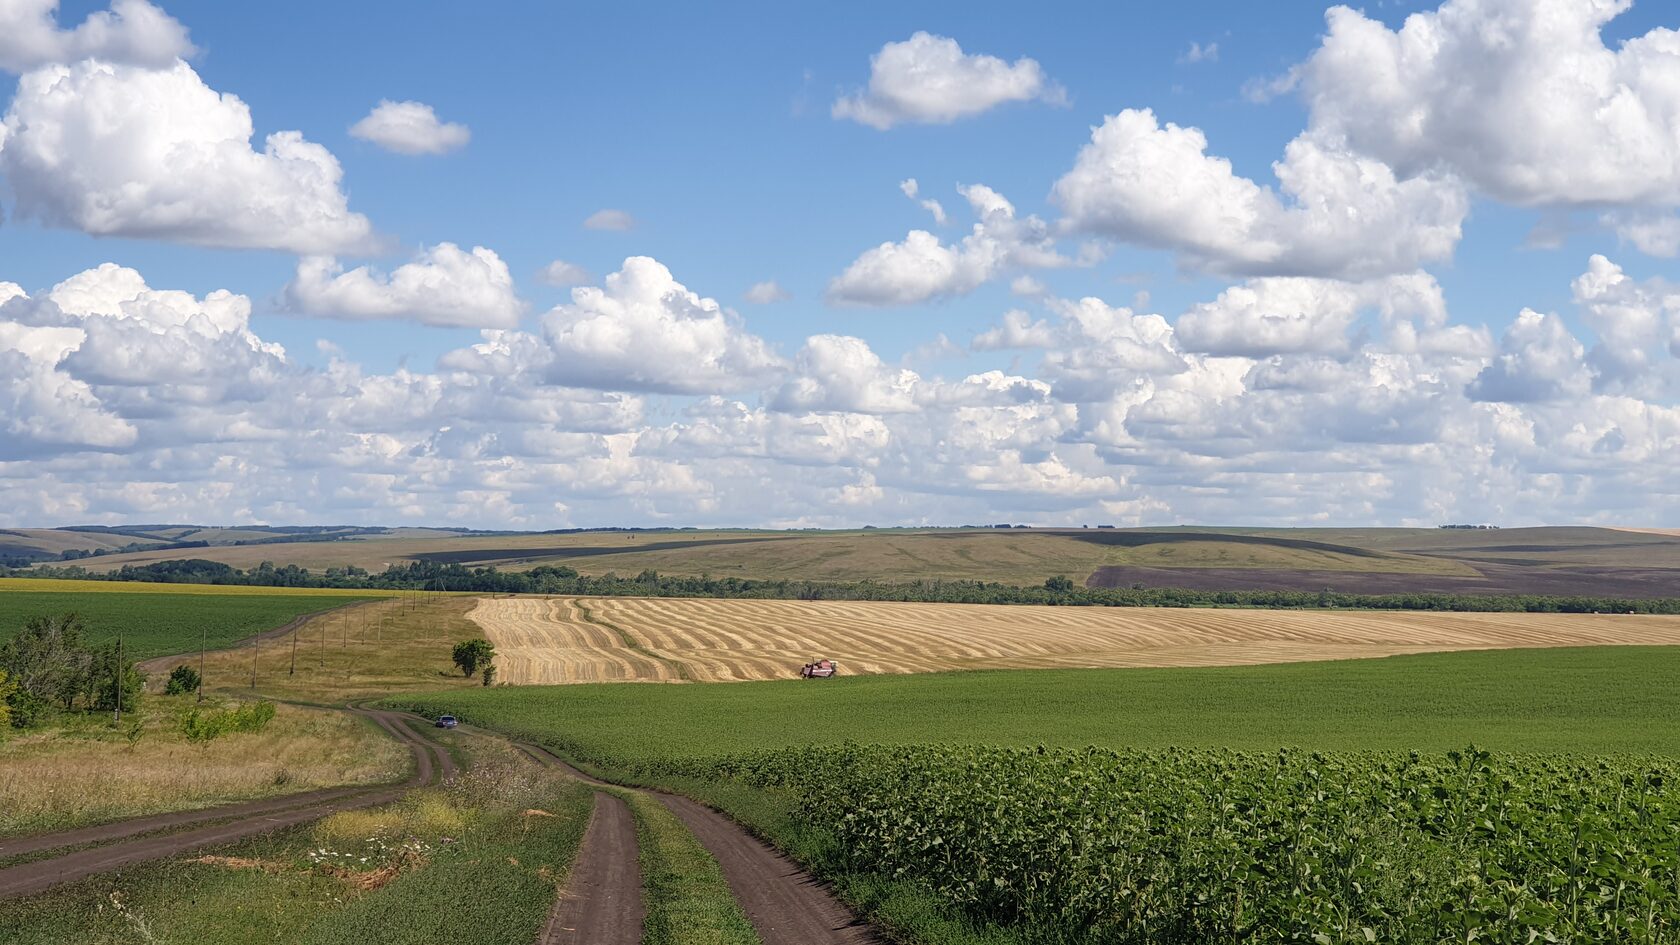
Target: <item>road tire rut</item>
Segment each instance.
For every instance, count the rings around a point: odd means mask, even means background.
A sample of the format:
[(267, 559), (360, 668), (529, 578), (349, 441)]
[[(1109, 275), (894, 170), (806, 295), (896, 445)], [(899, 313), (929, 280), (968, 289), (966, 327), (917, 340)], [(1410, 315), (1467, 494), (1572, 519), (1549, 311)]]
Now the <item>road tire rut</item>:
[(597, 791), (590, 820), (565, 887), (557, 899), (537, 945), (637, 945), (642, 941), (645, 916), (635, 823), (627, 804), (619, 797)]
[(883, 941), (872, 929), (832, 895), (826, 887), (783, 854), (747, 833), (742, 827), (724, 815), (685, 796), (660, 793), (656, 797), (690, 829), (718, 863), (741, 908), (756, 929), (764, 945), (879, 945)]

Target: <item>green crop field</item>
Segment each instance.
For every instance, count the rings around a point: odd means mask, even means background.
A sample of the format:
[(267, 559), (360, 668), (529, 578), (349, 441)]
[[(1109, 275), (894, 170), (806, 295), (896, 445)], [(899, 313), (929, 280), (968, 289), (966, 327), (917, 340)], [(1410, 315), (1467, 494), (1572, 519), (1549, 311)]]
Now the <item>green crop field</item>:
[(10, 590), (6, 581), (0, 581), (0, 641), (11, 638), (31, 616), (80, 614), (94, 643), (121, 637), (126, 653), (140, 659), (198, 650), (202, 638), (212, 647), (224, 646), (254, 634), (281, 626), (298, 616), (337, 607), (364, 598), (332, 593), (296, 594), (227, 594), (173, 593), (154, 589), (122, 594), (123, 584), (104, 584), (99, 592)]
[(1188, 745), (1249, 748), (1449, 750), (1473, 743), (1502, 750), (1589, 753), (1646, 752), (1680, 756), (1680, 647), (1603, 647), (1469, 652), (1263, 666), (1173, 669), (996, 671), (678, 686), (579, 685), (468, 690), (419, 698), (411, 704), (433, 713), (446, 712), (542, 740), (586, 760), (709, 756), (812, 743), (858, 742), (1145, 747)]
[(1228, 668), (981, 672), (724, 685), (514, 687), (402, 698), (399, 703), (538, 740), (618, 778), (679, 789), (725, 809), (805, 862), (906, 943), (1394, 942), (1677, 941), (1680, 924), (1680, 647), (1608, 647), (1439, 654), (1352, 661)]

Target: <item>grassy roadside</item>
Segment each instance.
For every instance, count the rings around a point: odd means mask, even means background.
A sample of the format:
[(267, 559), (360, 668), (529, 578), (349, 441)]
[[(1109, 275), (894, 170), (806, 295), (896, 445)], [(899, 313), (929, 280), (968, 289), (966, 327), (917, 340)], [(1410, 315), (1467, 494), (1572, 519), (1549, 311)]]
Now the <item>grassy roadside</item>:
[(629, 804), (636, 822), (647, 917), (643, 945), (757, 945), (760, 939), (735, 900), (717, 862), (678, 818), (652, 797), (643, 792), (617, 791)]
[(0, 837), (76, 827), (134, 816), (195, 808), (348, 784), (369, 784), (399, 780), (411, 767), (409, 752), (367, 720), (341, 713), (281, 704), (273, 720), (260, 732), (226, 734), (208, 742), (192, 743), (179, 731), (180, 716), (195, 704), (191, 696), (153, 696), (142, 699), (138, 733), (116, 729), (107, 715), (67, 716), (51, 728), (23, 733), (0, 744)]
[(0, 940), (10, 945), (168, 943), (231, 945), (268, 941), (302, 945), (483, 945), (533, 941), (566, 875), (588, 819), (592, 793), (578, 783), (521, 760), (488, 739), (476, 739), (473, 769), (447, 785), (419, 790), (387, 807), (337, 814), (313, 825), (248, 840), (206, 856), (142, 865), (23, 900), (0, 903)]

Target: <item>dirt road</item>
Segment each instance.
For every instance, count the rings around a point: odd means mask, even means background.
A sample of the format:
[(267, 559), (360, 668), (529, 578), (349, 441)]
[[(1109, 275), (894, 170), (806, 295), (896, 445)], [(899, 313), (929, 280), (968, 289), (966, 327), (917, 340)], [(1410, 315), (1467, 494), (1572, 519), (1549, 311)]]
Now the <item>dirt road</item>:
[(390, 786), (333, 789), (195, 811), (179, 812), (15, 840), (0, 845), (0, 858), (64, 849), (66, 853), (0, 869), (0, 899), (29, 896), (58, 885), (137, 863), (168, 857), (319, 819), (331, 813), (392, 802), (410, 789), (449, 777), (457, 768), (443, 747), (416, 734), (410, 726), (416, 720), (393, 712), (355, 709), (411, 748), (415, 761), (415, 773), (405, 782)]
[[(883, 940), (839, 901), (821, 883), (780, 852), (751, 836), (745, 829), (721, 813), (683, 796), (653, 792), (694, 834), (720, 866), (734, 896), (765, 945), (879, 945)], [(540, 746), (521, 744), (520, 748), (533, 757), (592, 785), (608, 784), (582, 772)], [(583, 869), (587, 864), (582, 854), (574, 871)], [(627, 943), (638, 942), (640, 937), (623, 939)], [(557, 939), (566, 942), (585, 939)]]
[(642, 941), (645, 917), (635, 824), (628, 805), (619, 797), (597, 791), (593, 813), (566, 885), (556, 902), (537, 945), (637, 945)]

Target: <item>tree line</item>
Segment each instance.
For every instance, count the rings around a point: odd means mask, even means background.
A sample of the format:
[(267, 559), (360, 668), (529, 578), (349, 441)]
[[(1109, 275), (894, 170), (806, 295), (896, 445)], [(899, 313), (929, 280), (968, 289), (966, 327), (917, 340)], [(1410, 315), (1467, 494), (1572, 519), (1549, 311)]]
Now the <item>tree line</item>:
[(1491, 595), (1429, 593), (1363, 594), (1329, 591), (1236, 590), (1224, 591), (1150, 587), (1089, 588), (1061, 575), (1031, 586), (968, 580), (864, 581), (850, 582), (665, 575), (649, 570), (632, 577), (613, 575), (587, 576), (565, 566), (540, 566), (521, 572), (423, 560), (394, 565), (376, 574), (357, 567), (336, 567), (320, 572), (266, 562), (247, 570), (200, 558), (128, 566), (106, 573), (90, 573), (78, 567), (58, 568), (38, 566), (27, 571), (0, 571), (0, 576), (315, 588), (419, 590), (522, 594), (878, 601), (1128, 607), (1244, 607), (1274, 609), (1357, 609), (1470, 612), (1527, 612), (1680, 614), (1680, 598), (1629, 599), (1591, 596)]

